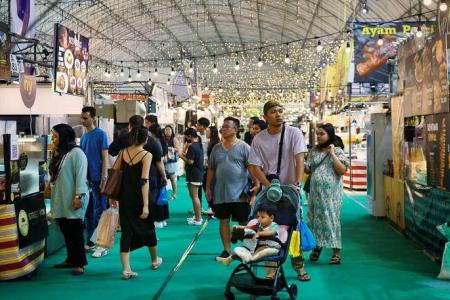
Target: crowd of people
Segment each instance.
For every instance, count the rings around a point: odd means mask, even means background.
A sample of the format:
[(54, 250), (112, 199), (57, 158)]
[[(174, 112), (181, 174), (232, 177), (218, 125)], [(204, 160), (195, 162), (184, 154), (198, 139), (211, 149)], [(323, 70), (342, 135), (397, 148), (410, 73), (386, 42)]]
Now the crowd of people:
[[(178, 138), (173, 127), (169, 125), (161, 128), (155, 115), (130, 117), (127, 131), (119, 135), (109, 144), (106, 132), (96, 127), (96, 112), (94, 107), (84, 107), (81, 113), (81, 119), (86, 132), (81, 138), (79, 147), (75, 142), (75, 133), (69, 125), (61, 124), (52, 127), (52, 137), (53, 151), (50, 166), (50, 182), (52, 194), (51, 217), (56, 220), (64, 236), (67, 252), (67, 258), (54, 268), (72, 268), (73, 275), (82, 275), (87, 262), (86, 253), (92, 250), (92, 257), (98, 258), (108, 255), (107, 249), (95, 245), (95, 233), (102, 213), (108, 207), (119, 208), (120, 230), (120, 259), (122, 266), (122, 278), (129, 279), (139, 275), (131, 270), (130, 252), (144, 246), (148, 247), (150, 255), (150, 268), (156, 271), (163, 261), (157, 250), (157, 240), (155, 228), (164, 228), (169, 218), (169, 204), (157, 205), (162, 187), (170, 185), (172, 192), (170, 199), (175, 200), (179, 194), (177, 185), (179, 160), (184, 161), (187, 185), (192, 205), (192, 216), (187, 218), (187, 224), (194, 226), (202, 226), (205, 213), (218, 219), (220, 236), (223, 250), (215, 259), (228, 265), (232, 254), (237, 252), (231, 249), (231, 222), (236, 222), (244, 229), (248, 224), (250, 209), (256, 194), (270, 186), (272, 178), (278, 178), (282, 185), (288, 185), (301, 191), (304, 172), (310, 175), (310, 186), (308, 198), (308, 222), (316, 238), (317, 246), (310, 255), (310, 261), (318, 261), (323, 248), (334, 249), (328, 264), (339, 264), (341, 260), (341, 237), (340, 216), (343, 189), (342, 178), (348, 165), (348, 160), (343, 151), (342, 143), (331, 124), (322, 124), (316, 129), (317, 143), (309, 152), (302, 132), (298, 128), (285, 124), (284, 109), (280, 102), (270, 101), (263, 106), (263, 120), (256, 117), (251, 118), (242, 140), (240, 136), (241, 123), (234, 117), (226, 117), (220, 127), (212, 126), (207, 118), (199, 118), (195, 127), (188, 127), (183, 134), (184, 141)], [(117, 158), (111, 168), (123, 172), (120, 194), (116, 199), (106, 199), (101, 192), (108, 179), (109, 155)], [(273, 212), (271, 208), (265, 208), (258, 212), (259, 226), (255, 236), (278, 234), (278, 229), (273, 222)], [(312, 279), (305, 270), (305, 259), (302, 255), (290, 259), (300, 281), (308, 281)], [(208, 203), (208, 210), (202, 211), (202, 196), (204, 192)], [(253, 254), (245, 252), (244, 256), (250, 260)]]

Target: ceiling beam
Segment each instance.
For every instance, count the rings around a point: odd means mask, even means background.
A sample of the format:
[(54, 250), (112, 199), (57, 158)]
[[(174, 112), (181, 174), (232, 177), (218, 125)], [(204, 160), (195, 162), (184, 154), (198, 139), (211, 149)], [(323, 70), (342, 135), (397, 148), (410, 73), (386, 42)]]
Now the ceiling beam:
[(302, 43), (301, 48), (304, 48), (305, 45), (310, 33), (311, 33), (311, 30), (316, 17), (318, 14), (322, 0), (318, 0), (316, 4), (316, 6), (314, 12), (312, 16), (312, 18), (308, 26), (308, 28), (305, 36), (303, 39)]
[[(126, 27), (137, 36), (141, 36), (147, 38), (147, 36), (142, 32), (138, 30), (126, 20), (121, 16), (117, 14), (108, 6), (101, 0), (96, 0), (96, 3), (110, 16), (114, 18), (117, 22), (122, 24)], [(157, 50), (162, 54), (165, 59), (171, 59), (170, 55), (166, 52), (161, 50), (156, 43), (150, 42), (155, 49), (159, 49)]]
[[(259, 0), (256, 0), (257, 16), (258, 23), (259, 37), (259, 43), (261, 47), (263, 41), (262, 40), (262, 30), (260, 17), (260, 13)], [(284, 26), (283, 27), (284, 29)]]
[(144, 59), (141, 55), (129, 48), (120, 43), (116, 43), (113, 39), (102, 32), (96, 29), (77, 17), (69, 12), (62, 8), (57, 5), (56, 5), (51, 9), (54, 10), (58, 10), (58, 12), (65, 14), (65, 15), (70, 17), (70, 19), (74, 21), (83, 28), (91, 34), (94, 34), (101, 37), (105, 39), (113, 44), (113, 43), (120, 49), (126, 53), (139, 60), (143, 60)]
[(212, 55), (212, 54), (209, 48), (205, 42), (200, 36), (198, 32), (194, 27), (187, 17), (183, 12), (180, 7), (176, 1), (177, 0), (171, 0), (171, 3), (175, 6), (178, 11), (184, 22), (191, 30), (196, 36), (205, 50), (206, 50), (208, 55)]
[(227, 52), (230, 52), (230, 50), (226, 44), (220, 32), (219, 31), (214, 19), (212, 15), (210, 14), (209, 9), (205, 3), (205, 0), (203, 0), (201, 1), (204, 8), (207, 13), (208, 17), (213, 25), (214, 28), (217, 35), (218, 35), (219, 39), (223, 45), (223, 46)]
[(148, 6), (144, 4), (142, 0), (137, 1), (139, 5), (143, 10), (145, 15), (146, 15), (150, 16), (153, 20), (154, 23), (158, 25), (164, 30), (165, 30), (168, 35), (177, 43), (180, 49), (179, 49), (181, 53), (187, 53), (191, 58), (192, 54), (188, 48), (181, 42), (169, 28), (153, 14), (151, 10)]
[(230, 10), (230, 12), (234, 25), (235, 25), (239, 40), (241, 46), (241, 50), (244, 50), (245, 48), (245, 46), (243, 42), (239, 27), (237, 23), (236, 18), (234, 14), (232, 5), (230, 0), (228, 0), (228, 6)]

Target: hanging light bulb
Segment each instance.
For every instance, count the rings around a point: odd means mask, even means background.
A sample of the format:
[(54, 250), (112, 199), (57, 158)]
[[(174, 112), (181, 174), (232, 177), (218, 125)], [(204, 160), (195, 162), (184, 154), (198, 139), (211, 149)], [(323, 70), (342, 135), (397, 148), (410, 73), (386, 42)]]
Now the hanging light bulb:
[(260, 69), (263, 65), (263, 63), (261, 55), (258, 59), (257, 67), (258, 66)]
[(417, 38), (421, 38), (423, 35), (423, 33), (421, 29), (421, 26), (418, 26), (417, 30), (416, 35)]
[(214, 63), (213, 68), (213, 73), (218, 73), (218, 71), (216, 63)]
[(205, 89), (204, 87), (205, 91), (208, 91), (209, 90), (208, 85), (205, 85)]
[(222, 91), (224, 90), (220, 87), (218, 91), (220, 93), (224, 92)]
[(423, 4), (426, 6), (430, 6), (432, 4), (432, 0), (423, 0)]
[(234, 68), (237, 72), (240, 68), (239, 62), (237, 60), (234, 67)]
[(447, 3), (443, 1), (442, 0), (439, 6), (440, 11), (445, 12), (448, 8)]
[(132, 81), (131, 72), (129, 67), (128, 69), (128, 74), (129, 72), (128, 81), (131, 82)]
[(287, 52), (284, 60), (284, 62), (287, 64), (291, 63), (290, 62), (289, 52), (288, 54)]
[(152, 83), (150, 76), (149, 75), (148, 82), (147, 81), (148, 85), (151, 85)]
[(351, 47), (350, 42), (347, 42), (345, 51), (346, 53), (350, 53), (351, 51)]
[(236, 93), (236, 95), (240, 95), (240, 90), (237, 90)]
[(269, 91), (267, 91), (265, 95), (267, 97), (271, 96), (270, 95)]
[(384, 42), (382, 37), (380, 34), (377, 41), (377, 45), (380, 46), (382, 46)]
[(193, 68), (193, 64), (191, 61), (189, 69), (190, 74), (191, 73), (193, 73), (194, 69)]
[(156, 78), (158, 75), (158, 70), (156, 67), (153, 74)]
[(323, 47), (320, 40), (319, 40), (317, 44), (317, 48), (316, 48), (318, 52), (321, 52), (323, 49)]
[(168, 85), (170, 85), (170, 79), (169, 77), (166, 83)]
[(366, 3), (364, 3), (362, 8), (362, 12), (363, 14), (367, 14), (369, 11), (369, 9)]
[(175, 70), (173, 66), (172, 65), (170, 75), (173, 76), (175, 75)]
[(140, 78), (141, 77), (141, 73), (139, 69), (137, 71), (137, 77)]
[(104, 72), (104, 76), (107, 77), (108, 77), (108, 68), (106, 67)]
[(124, 76), (124, 72), (123, 67), (121, 69), (120, 76), (123, 77)]

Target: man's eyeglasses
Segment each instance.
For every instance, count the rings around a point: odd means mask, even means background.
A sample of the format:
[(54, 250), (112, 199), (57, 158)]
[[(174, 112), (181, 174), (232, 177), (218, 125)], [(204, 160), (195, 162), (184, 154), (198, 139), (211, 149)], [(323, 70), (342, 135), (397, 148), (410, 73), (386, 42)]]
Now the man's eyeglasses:
[(236, 128), (233, 126), (228, 126), (224, 125), (226, 126), (222, 126), (221, 129), (225, 129)]

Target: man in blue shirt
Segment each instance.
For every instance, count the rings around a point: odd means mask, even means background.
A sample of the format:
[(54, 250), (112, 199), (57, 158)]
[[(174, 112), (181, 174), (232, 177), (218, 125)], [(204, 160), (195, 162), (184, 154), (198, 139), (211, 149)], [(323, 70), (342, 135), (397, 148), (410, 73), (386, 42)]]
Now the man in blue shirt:
[(91, 237), (97, 226), (102, 213), (106, 208), (107, 199), (100, 192), (107, 179), (107, 174), (109, 166), (108, 147), (109, 143), (106, 133), (101, 129), (96, 127), (96, 111), (94, 107), (87, 106), (82, 109), (81, 118), (82, 123), (87, 131), (81, 138), (81, 147), (88, 159), (88, 178), (90, 190), (90, 199), (86, 215), (86, 225), (88, 238), (88, 242), (86, 246), (86, 250), (95, 250), (93, 257), (101, 257), (107, 255), (107, 250), (99, 247), (95, 249), (95, 244), (90, 241)]

